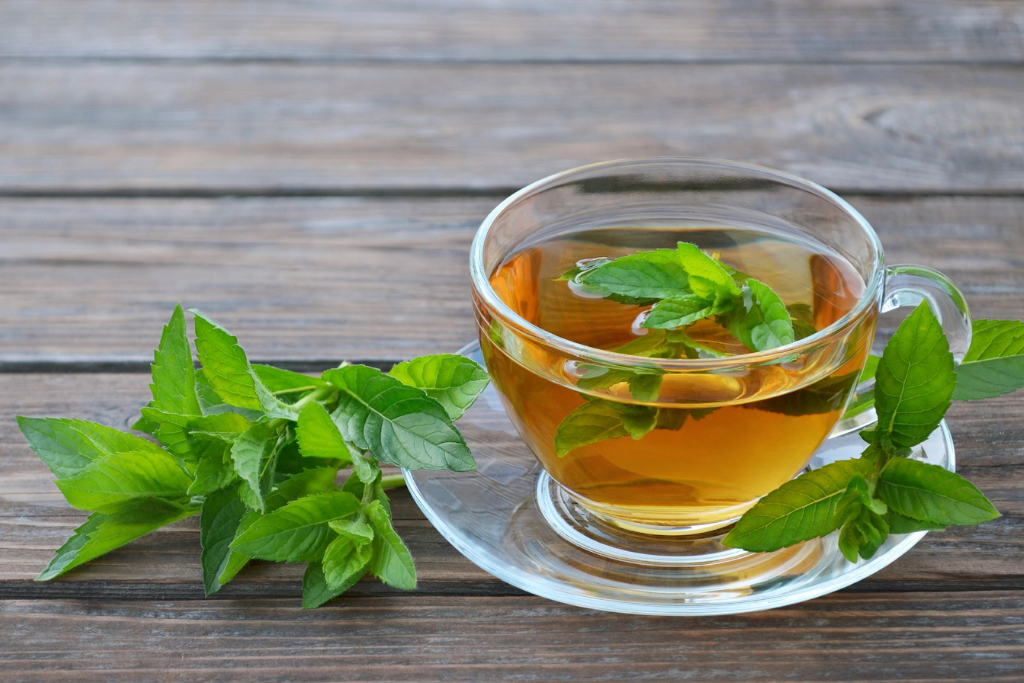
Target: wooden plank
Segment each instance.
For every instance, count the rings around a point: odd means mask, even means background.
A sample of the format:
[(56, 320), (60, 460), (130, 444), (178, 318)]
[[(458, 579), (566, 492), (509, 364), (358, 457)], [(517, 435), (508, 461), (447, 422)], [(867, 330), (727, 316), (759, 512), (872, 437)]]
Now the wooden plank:
[[(396, 360), (423, 353), (455, 351), (475, 336), (469, 297), (468, 246), (478, 224), (500, 197), (469, 199), (382, 199), (346, 198), (177, 200), (155, 199), (0, 200), (0, 369), (22, 362), (129, 361), (144, 369), (174, 302), (204, 309), (235, 332), (254, 358), (333, 364), (343, 359)], [(890, 263), (914, 262), (943, 270), (965, 290), (976, 317), (1024, 318), (1024, 198), (878, 198), (850, 196), (880, 232)]]
[(0, 57), (56, 57), (229, 59), (471, 61), (625, 60), (632, 61), (774, 60), (783, 61), (1020, 61), (1024, 55), (1024, 10), (1020, 3), (989, 0), (968, 3), (918, 0), (794, 0), (750, 6), (706, 0), (596, 0), (584, 3), (519, 0), (513, 3), (464, 0), (424, 3), (411, 0), (367, 3), (350, 0), (282, 4), (273, 0), (167, 0), (157, 3), (135, 0), (9, 0), (0, 5)]
[[(0, 597), (76, 597), (198, 598), (202, 596), (197, 522), (192, 518), (157, 532), (48, 584), (31, 582), (85, 515), (66, 506), (48, 471), (29, 450), (15, 424), (13, 414), (69, 416), (126, 428), (148, 396), (148, 377), (142, 374), (0, 375), (0, 395), (19, 397), (0, 406)], [(1024, 588), (1024, 497), (1019, 482), (1024, 470), (1024, 425), (1014, 418), (1020, 406), (1020, 395), (971, 404), (955, 404), (948, 416), (957, 442), (959, 469), (991, 497), (1004, 516), (986, 525), (929, 535), (914, 551), (854, 590), (906, 590)], [(394, 492), (396, 526), (416, 558), (420, 576), (420, 592), (435, 594), (513, 594), (518, 593), (464, 560), (425, 520), (405, 491)], [(247, 569), (222, 592), (226, 596), (299, 597), (300, 568), (268, 564)], [(375, 582), (364, 582), (355, 589), (357, 595), (380, 595), (394, 592)]]
[(500, 65), (16, 63), (0, 64), (1, 131), (0, 190), (7, 193), (126, 192), (265, 193), (446, 191), (512, 189), (559, 170), (606, 159), (646, 156), (712, 156), (748, 160), (792, 171), (843, 191), (1016, 193), (1024, 190), (1024, 156), (1019, 154), (1024, 126), (1024, 69), (997, 66), (903, 65)]
[(843, 681), (910, 680), (945, 681), (968, 675), (971, 680), (1019, 681), (1024, 669), (1024, 596), (1017, 592), (947, 593), (906, 594), (896, 603), (889, 594), (832, 595), (802, 605), (749, 615), (694, 619), (652, 618), (585, 611), (532, 597), (490, 598), (400, 596), (349, 600), (339, 606), (304, 612), (289, 601), (106, 601), (100, 605), (71, 600), (0, 601), (0, 663), (8, 680), (197, 680), (292, 681), (667, 680), (816, 680)]

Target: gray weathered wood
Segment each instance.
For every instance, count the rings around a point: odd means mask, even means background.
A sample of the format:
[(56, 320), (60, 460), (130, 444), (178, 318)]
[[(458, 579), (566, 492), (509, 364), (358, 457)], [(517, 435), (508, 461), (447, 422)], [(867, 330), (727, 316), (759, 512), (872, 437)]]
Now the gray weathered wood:
[[(146, 369), (162, 326), (176, 302), (205, 310), (232, 330), (255, 359), (312, 361), (322, 368), (344, 359), (400, 360), (417, 354), (455, 351), (474, 337), (468, 269), (468, 247), (477, 225), (501, 197), (472, 199), (402, 199), (36, 200), (0, 199), (0, 370), (19, 362), (130, 361), (135, 369)], [(876, 225), (891, 263), (914, 262), (943, 270), (965, 290), (976, 317), (1024, 318), (1024, 198), (877, 198), (850, 196), (851, 201)]]
[(115, 681), (211, 679), (253, 681), (293, 680), (446, 681), (800, 680), (867, 681), (953, 679), (1019, 681), (1024, 668), (1024, 595), (1015, 592), (907, 593), (894, 603), (891, 593), (836, 594), (804, 604), (755, 614), (693, 619), (639, 617), (586, 611), (529, 596), (494, 598), (484, 597), (402, 596), (350, 599), (336, 606), (305, 613), (288, 600), (236, 600), (209, 602), (162, 600), (140, 601), (14, 600), (0, 602), (0, 663), (8, 680), (54, 680), (96, 678)]
[(601, 160), (648, 156), (711, 156), (753, 161), (792, 171), (843, 191), (1024, 192), (1024, 157), (1020, 154), (1024, 115), (1024, 69), (1000, 66), (888, 65), (452, 65), (32, 63), (0, 63), (4, 118), (0, 156), (0, 191), (8, 193), (126, 192), (130, 191), (216, 193), (455, 191), (517, 188), (550, 173)]
[(751, 4), (701, 0), (590, 0), (586, 2), (535, 0), (498, 3), (481, 0), (450, 0), (428, 3), (411, 0), (282, 3), (274, 0), (118, 0), (8, 0), (0, 5), (0, 57), (251, 59), (291, 59), (450, 61), (603, 61), (761, 61), (1020, 61), (1024, 56), (1024, 11), (1019, 3), (988, 0), (967, 3), (948, 0), (804, 0)]

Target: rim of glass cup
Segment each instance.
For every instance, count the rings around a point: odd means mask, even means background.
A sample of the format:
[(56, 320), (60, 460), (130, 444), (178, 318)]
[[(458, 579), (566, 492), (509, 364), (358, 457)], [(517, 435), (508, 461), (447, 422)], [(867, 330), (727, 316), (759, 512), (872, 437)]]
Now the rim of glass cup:
[[(482, 222), (472, 242), (470, 253), (471, 278), (474, 289), (491, 313), (513, 328), (543, 345), (555, 348), (570, 356), (609, 365), (630, 366), (641, 363), (667, 370), (707, 370), (740, 365), (757, 365), (777, 362), (783, 358), (809, 350), (859, 321), (866, 310), (875, 305), (883, 277), (884, 252), (880, 240), (869, 222), (846, 201), (831, 191), (813, 182), (792, 174), (755, 164), (714, 158), (690, 157), (651, 157), (607, 161), (582, 166), (553, 174), (527, 185), (498, 204)], [(766, 179), (782, 182), (814, 194), (838, 207), (858, 224), (870, 243), (872, 251), (871, 275), (866, 280), (864, 292), (854, 307), (831, 325), (798, 341), (770, 350), (722, 358), (692, 359), (654, 359), (595, 348), (560, 337), (522, 318), (501, 299), (490, 285), (489, 276), (484, 267), (484, 243), (493, 224), (501, 215), (521, 201), (539, 192), (564, 183), (573, 177), (599, 169), (623, 168), (650, 164), (673, 164), (742, 170)]]

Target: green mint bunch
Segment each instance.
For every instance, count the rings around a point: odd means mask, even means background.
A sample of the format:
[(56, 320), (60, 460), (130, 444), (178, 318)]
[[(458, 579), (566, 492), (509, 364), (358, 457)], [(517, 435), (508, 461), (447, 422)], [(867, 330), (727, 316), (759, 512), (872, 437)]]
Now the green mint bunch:
[[(416, 572), (410, 553), (393, 528), (386, 490), (403, 484), (401, 475), (381, 476), (380, 462), (411, 469), (473, 470), (474, 459), (454, 423), (488, 385), (488, 374), (471, 360), (455, 355), (424, 356), (395, 366), (388, 375), (368, 366), (343, 364), (318, 378), (250, 362), (234, 335), (195, 310), (195, 344), (201, 369), (195, 369), (183, 311), (178, 306), (164, 330), (152, 367), (152, 399), (133, 428), (153, 436), (160, 443), (99, 424), (71, 419), (18, 417), (18, 424), (33, 450), (57, 477), (56, 484), (72, 507), (92, 513), (60, 549), (37, 580), (47, 581), (160, 527), (199, 513), (203, 582), (208, 596), (230, 581), (252, 559), (305, 563), (303, 607), (316, 607), (345, 591), (368, 573), (401, 590), (416, 587)], [(351, 471), (341, 487), (335, 482), (342, 468)]]
[(968, 400), (988, 398), (1024, 388), (1024, 322), (976, 320), (971, 346), (961, 366), (955, 368), (946, 337), (926, 302), (921, 304), (901, 325), (879, 358), (870, 362), (864, 375), (875, 377), (874, 390), (853, 409), (859, 413), (874, 404), (879, 417), (876, 427), (860, 432), (867, 445), (860, 458), (835, 462), (804, 474), (765, 496), (742, 517), (722, 542), (727, 546), (762, 552), (773, 551), (839, 530), (839, 549), (851, 562), (872, 557), (891, 532), (901, 534), (924, 530), (941, 530), (952, 525), (976, 525), (1000, 516), (989, 500), (968, 480), (941, 467), (914, 458), (914, 451), (938, 426), (953, 399)]
[(611, 260), (595, 260), (567, 272), (560, 279), (571, 280), (586, 291), (622, 303), (652, 306), (641, 327), (656, 330), (679, 330), (706, 318), (713, 317), (751, 351), (765, 351), (791, 343), (814, 330), (797, 312), (790, 311), (779, 297), (765, 284), (741, 273), (703, 252), (694, 244), (679, 241), (676, 249), (662, 249), (640, 252)]

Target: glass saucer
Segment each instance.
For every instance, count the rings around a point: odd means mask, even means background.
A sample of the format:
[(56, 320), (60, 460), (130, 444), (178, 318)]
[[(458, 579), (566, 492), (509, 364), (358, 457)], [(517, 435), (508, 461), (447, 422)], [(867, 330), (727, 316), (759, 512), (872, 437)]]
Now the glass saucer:
[[(421, 510), (440, 533), (468, 559), (503, 581), (541, 597), (586, 608), (625, 613), (656, 615), (709, 615), (742, 613), (784, 606), (825, 595), (870, 576), (899, 558), (923, 538), (925, 532), (890, 536), (872, 559), (851, 564), (838, 552), (837, 533), (772, 553), (752, 554), (719, 545), (720, 531), (695, 539), (671, 539), (598, 528), (590, 524), (543, 471), (516, 431), (491, 385), (457, 423), (477, 461), (476, 472), (404, 471), (408, 487)], [(855, 432), (830, 438), (811, 459), (810, 468), (858, 455), (865, 445)], [(944, 421), (914, 455), (953, 471), (955, 450)], [(459, 352), (482, 364), (479, 346), (474, 343)]]

